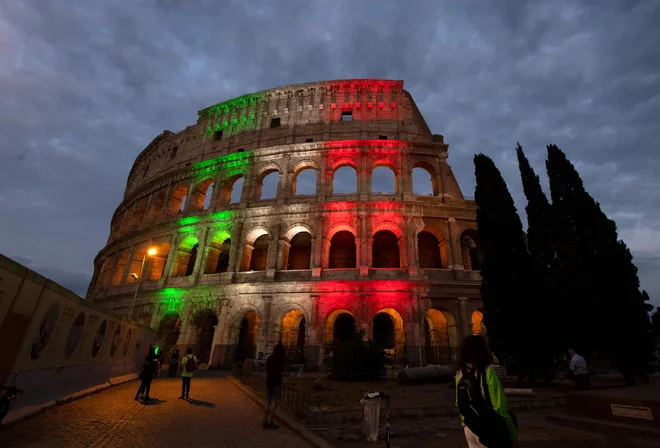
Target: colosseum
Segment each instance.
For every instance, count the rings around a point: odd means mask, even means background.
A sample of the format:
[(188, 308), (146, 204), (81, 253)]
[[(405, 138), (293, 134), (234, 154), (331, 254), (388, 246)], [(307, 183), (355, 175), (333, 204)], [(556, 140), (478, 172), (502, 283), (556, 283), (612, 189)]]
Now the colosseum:
[(481, 329), (480, 261), (475, 202), (464, 197), (448, 163), (448, 147), (442, 135), (433, 134), (401, 80), (353, 79), (284, 86), (238, 97), (199, 111), (197, 123), (179, 132), (163, 131), (139, 154), (129, 174), (124, 197), (113, 216), (108, 242), (95, 259), (95, 272), (86, 297), (103, 306), (153, 326), (166, 353), (175, 348), (193, 347), (203, 363), (220, 367), (269, 354), (275, 344), (282, 340), (294, 364), (302, 355), (311, 370), (324, 366), (323, 345), (359, 329), (402, 364), (419, 365), (452, 362), (459, 338)]

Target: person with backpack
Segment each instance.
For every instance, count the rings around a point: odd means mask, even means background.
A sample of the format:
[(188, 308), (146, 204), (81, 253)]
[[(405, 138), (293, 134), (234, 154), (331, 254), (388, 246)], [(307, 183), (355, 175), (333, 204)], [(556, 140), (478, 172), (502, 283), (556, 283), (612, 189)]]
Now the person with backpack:
[(272, 355), (267, 358), (266, 365), (266, 371), (267, 375), (266, 382), (266, 404), (263, 425), (263, 429), (276, 429), (280, 427), (273, 422), (275, 411), (279, 401), (281, 400), (283, 377), (286, 361), (286, 353), (283, 345), (280, 341), (275, 347)]
[(508, 448), (517, 446), (518, 434), (516, 416), (508, 411), (506, 397), (496, 372), (490, 365), (495, 362), (484, 338), (479, 335), (470, 335), (464, 339), (459, 356), (456, 380), (456, 404), (459, 411), (467, 442), (470, 448)]
[(187, 354), (183, 358), (181, 362), (182, 368), (181, 378), (182, 380), (182, 393), (179, 399), (188, 399), (189, 397), (191, 380), (194, 372), (198, 367), (198, 359), (194, 356), (192, 348), (187, 348)]
[(139, 378), (141, 379), (141, 384), (138, 390), (134, 399), (138, 401), (141, 394), (145, 394), (144, 400), (149, 400), (150, 386), (153, 379), (156, 375), (157, 371), (157, 363), (151, 356), (147, 355), (145, 357), (145, 361), (139, 374)]
[(169, 361), (168, 373), (167, 376), (170, 377), (176, 377), (176, 371), (179, 364), (180, 351), (177, 348), (171, 355)]

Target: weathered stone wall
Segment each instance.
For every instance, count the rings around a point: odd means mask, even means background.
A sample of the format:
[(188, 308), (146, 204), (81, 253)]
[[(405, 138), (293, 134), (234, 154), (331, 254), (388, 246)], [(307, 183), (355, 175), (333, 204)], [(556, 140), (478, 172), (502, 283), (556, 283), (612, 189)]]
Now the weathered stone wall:
[[(322, 356), (320, 346), (333, 336), (327, 328), (329, 316), (336, 311), (351, 314), (359, 327), (371, 335), (374, 315), (385, 309), (399, 325), (397, 335), (397, 357), (411, 363), (423, 362), (428, 341), (428, 309), (443, 310), (445, 332), (465, 336), (471, 327), (471, 314), (481, 306), (479, 296), (480, 277), (477, 264), (476, 209), (474, 202), (464, 198), (447, 162), (448, 146), (441, 135), (432, 135), (402, 81), (349, 80), (302, 84), (250, 94), (200, 111), (198, 123), (177, 134), (165, 131), (139, 155), (129, 176), (125, 197), (113, 216), (108, 243), (95, 259), (95, 273), (87, 297), (121, 313), (128, 314), (136, 288), (140, 288), (135, 316), (158, 329), (166, 316), (176, 316), (176, 345), (181, 347), (207, 345), (199, 316), (212, 315), (217, 319), (209, 362), (220, 364), (230, 363), (239, 338), (241, 323), (249, 310), (257, 313), (257, 350), (267, 352), (279, 339), (283, 316), (294, 309), (305, 313), (305, 358), (316, 366)], [(389, 231), (398, 242), (399, 263), (394, 268), (374, 268), (374, 237), (378, 231)], [(332, 237), (343, 230), (351, 233), (355, 242), (355, 267), (331, 268)], [(289, 270), (288, 263), (293, 239), (301, 232), (311, 235), (309, 269)], [(420, 266), (419, 232), (432, 233), (438, 242), (438, 266)], [(335, 172), (346, 165), (356, 169), (356, 192), (338, 195), (333, 185)], [(394, 175), (395, 191), (387, 194), (371, 192), (375, 168), (388, 167)], [(296, 194), (296, 179), (305, 168), (316, 172), (316, 195)], [(416, 195), (413, 188), (412, 169), (423, 168), (429, 175), (433, 194)], [(274, 199), (261, 198), (263, 178), (273, 172), (279, 181)], [(231, 203), (231, 193), (239, 177), (244, 181), (239, 201)], [(264, 265), (253, 271), (253, 258), (265, 257)], [(226, 257), (226, 265), (216, 274), (219, 258)], [(155, 256), (146, 255), (148, 247), (158, 250)], [(352, 121), (341, 120), (350, 111)]]
[(130, 375), (135, 376), (142, 364), (150, 343), (155, 340), (155, 331), (130, 321), (120, 315), (84, 300), (57, 284), (0, 254), (0, 339), (3, 351), (0, 361), (0, 383), (18, 386), (26, 392), (17, 401), (15, 409), (40, 405), (78, 392), (82, 390), (106, 384), (113, 379)]

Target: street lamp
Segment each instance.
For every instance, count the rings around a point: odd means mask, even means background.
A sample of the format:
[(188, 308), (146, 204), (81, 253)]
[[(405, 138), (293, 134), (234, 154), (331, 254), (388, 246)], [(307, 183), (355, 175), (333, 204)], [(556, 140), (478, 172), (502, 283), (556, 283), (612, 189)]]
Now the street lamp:
[(157, 254), (157, 249), (152, 247), (148, 249), (144, 256), (142, 261), (140, 273), (136, 279), (135, 274), (130, 274), (137, 280), (137, 284), (135, 293), (133, 299), (129, 315), (128, 314), (129, 319), (133, 319), (134, 310), (136, 301), (139, 291), (142, 280), (144, 267), (147, 256), (153, 256)]

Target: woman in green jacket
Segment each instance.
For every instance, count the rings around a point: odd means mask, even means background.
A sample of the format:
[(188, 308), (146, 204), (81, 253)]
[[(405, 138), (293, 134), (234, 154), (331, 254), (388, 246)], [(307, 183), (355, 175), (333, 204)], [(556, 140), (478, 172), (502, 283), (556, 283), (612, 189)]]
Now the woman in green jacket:
[[(501, 416), (506, 424), (507, 429), (512, 442), (512, 446), (517, 446), (518, 432), (516, 427), (507, 408), (507, 401), (502, 387), (496, 372), (491, 366), (494, 361), (493, 355), (490, 351), (484, 338), (479, 335), (470, 335), (464, 339), (459, 356), (457, 373), (456, 377), (457, 393), (457, 399), (456, 403), (458, 407), (458, 384), (462, 377), (470, 372), (477, 372), (477, 378), (486, 371), (486, 382), (493, 410)], [(485, 446), (479, 442), (479, 438), (466, 426), (462, 414), (461, 421), (465, 433), (466, 439), (470, 448), (481, 448)], [(481, 395), (485, 398), (485, 396), (482, 383), (480, 386)]]

